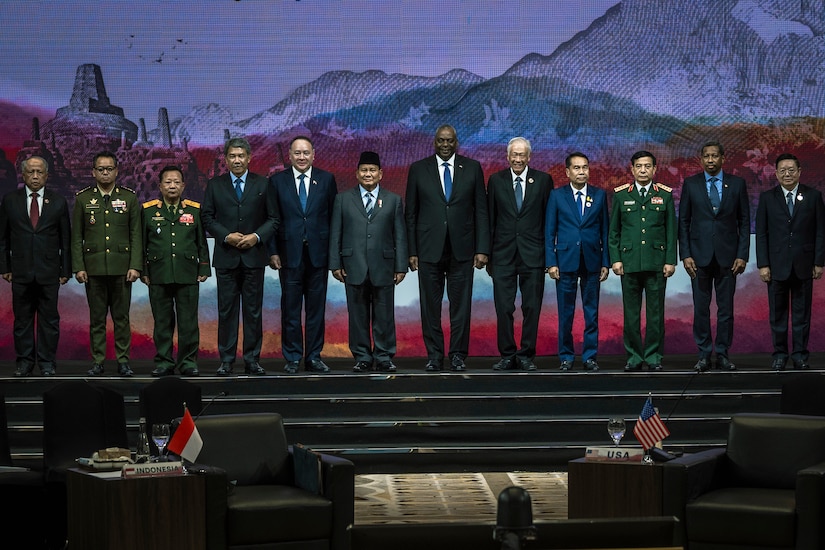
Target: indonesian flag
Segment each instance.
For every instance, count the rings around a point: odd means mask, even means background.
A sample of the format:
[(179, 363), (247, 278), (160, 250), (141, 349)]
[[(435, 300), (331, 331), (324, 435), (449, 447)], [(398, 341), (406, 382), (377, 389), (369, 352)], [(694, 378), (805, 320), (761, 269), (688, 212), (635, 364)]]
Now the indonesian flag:
[(184, 459), (190, 462), (195, 462), (203, 446), (203, 442), (188, 408), (186, 408), (181, 423), (176, 430), (168, 446), (169, 451), (179, 455)]
[(648, 396), (641, 413), (633, 429), (633, 433), (642, 445), (645, 450), (650, 449), (669, 435), (671, 434), (652, 405), (651, 397)]

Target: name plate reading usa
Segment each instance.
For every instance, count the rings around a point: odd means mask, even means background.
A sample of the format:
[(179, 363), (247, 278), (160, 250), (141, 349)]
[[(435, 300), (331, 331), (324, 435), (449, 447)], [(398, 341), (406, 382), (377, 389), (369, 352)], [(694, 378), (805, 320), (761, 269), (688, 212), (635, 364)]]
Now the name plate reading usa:
[(641, 448), (605, 447), (587, 447), (585, 454), (585, 461), (602, 462), (641, 462), (645, 453)]
[(154, 463), (132, 464), (125, 465), (122, 470), (122, 477), (126, 478), (145, 477), (170, 476), (184, 475), (183, 463), (179, 461), (173, 462), (162, 462)]

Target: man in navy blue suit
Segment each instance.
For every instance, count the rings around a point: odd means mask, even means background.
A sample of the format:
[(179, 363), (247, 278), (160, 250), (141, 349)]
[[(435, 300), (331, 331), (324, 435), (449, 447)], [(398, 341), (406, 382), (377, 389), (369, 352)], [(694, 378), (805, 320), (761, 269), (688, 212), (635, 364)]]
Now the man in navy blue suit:
[[(325, 324), (324, 320), (328, 277), (328, 261), (330, 226), (337, 185), (334, 175), (313, 166), (315, 153), (313, 144), (307, 136), (298, 136), (291, 141), (289, 148), (291, 167), (270, 177), (270, 184), (278, 203), (280, 225), (275, 236), (269, 243), (270, 267), (279, 271), (281, 290), (282, 351), (286, 364), (283, 371), (292, 374), (297, 373), (303, 357), (305, 371), (319, 373), (329, 372), (329, 368), (320, 357), (324, 342)], [(304, 332), (301, 321), (302, 308), (306, 315)]]
[(572, 332), (578, 286), (581, 292), (585, 325), (582, 358), (584, 370), (596, 372), (600, 369), (597, 362), (598, 344), (598, 313), (601, 282), (605, 281), (609, 272), (608, 238), (609, 218), (605, 191), (589, 184), (589, 160), (585, 154), (575, 151), (565, 158), (566, 173), (571, 185), (556, 189), (551, 195), (546, 208), (545, 241), (547, 273), (555, 281), (558, 309), (558, 350), (561, 371), (569, 371), (573, 366), (575, 356)]
[(800, 183), (801, 168), (797, 157), (788, 153), (778, 156), (776, 163), (776, 174), (780, 185), (760, 194), (756, 219), (756, 252), (760, 278), (767, 284), (770, 322), (774, 349), (772, 367), (776, 371), (784, 370), (788, 359), (788, 328), (789, 312), (792, 331), (792, 347), (790, 355), (795, 369), (804, 370), (809, 368), (809, 354), (808, 345), (812, 305), (812, 281), (821, 279), (825, 262), (825, 207), (820, 191)]
[[(679, 247), (684, 266), (692, 281), (694, 309), (693, 333), (699, 352), (699, 358), (694, 368), (701, 373), (710, 369), (712, 351), (716, 350), (716, 368), (730, 371), (735, 370), (735, 365), (729, 360), (728, 351), (732, 341), (734, 321), (733, 302), (737, 276), (744, 272), (749, 257), (750, 235), (750, 220), (749, 199), (746, 183), (742, 178), (723, 172), (724, 150), (719, 142), (709, 141), (702, 146), (700, 160), (704, 171), (684, 179), (679, 206)], [(717, 331), (715, 345), (711, 334), (710, 308), (711, 296), (714, 288), (716, 293), (717, 315)]]
[[(490, 224), (491, 254), (487, 269), (493, 280), (493, 294), (497, 320), (497, 341), (500, 359), (494, 366), (494, 370), (537, 370), (534, 362), (540, 313), (544, 294), (544, 233), (543, 228), (546, 204), (553, 187), (552, 179), (549, 174), (528, 167), (531, 154), (531, 143), (522, 136), (510, 140), (507, 147), (507, 156), (510, 167), (491, 175), (488, 184), (488, 212)], [(521, 291), (522, 325), (520, 348), (516, 343), (514, 332), (514, 314), (517, 289)]]

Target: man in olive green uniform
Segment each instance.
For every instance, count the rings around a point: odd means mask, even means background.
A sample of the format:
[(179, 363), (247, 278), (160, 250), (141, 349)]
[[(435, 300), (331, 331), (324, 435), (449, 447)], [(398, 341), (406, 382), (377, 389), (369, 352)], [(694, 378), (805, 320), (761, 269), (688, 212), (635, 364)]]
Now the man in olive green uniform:
[[(141, 280), (148, 286), (148, 293), (154, 320), (153, 336), (156, 348), (154, 376), (173, 375), (176, 365), (183, 376), (198, 376), (197, 355), (199, 347), (198, 307), (199, 297), (199, 283), (205, 281), (211, 273), (208, 248), (200, 216), (200, 203), (180, 199), (185, 186), (181, 169), (175, 166), (168, 166), (161, 170), (159, 188), (163, 199), (154, 199), (143, 204), (143, 237), (146, 263)], [(178, 330), (178, 347), (177, 362), (173, 357), (173, 335), (177, 319)]]
[(85, 284), (90, 314), (90, 345), (93, 364), (87, 374), (94, 376), (103, 374), (106, 349), (106, 317), (110, 311), (114, 328), (115, 351), (120, 376), (129, 376), (133, 374), (129, 364), (131, 340), (130, 311), (132, 283), (138, 279), (143, 265), (140, 210), (134, 191), (115, 184), (117, 176), (117, 159), (112, 152), (101, 152), (94, 157), (93, 175), (97, 183), (77, 193), (73, 210), (72, 235), (72, 269), (78, 282)]
[[(624, 371), (639, 371), (644, 361), (651, 371), (661, 371), (664, 342), (664, 303), (667, 278), (673, 275), (677, 259), (677, 221), (670, 187), (652, 181), (657, 167), (654, 155), (646, 151), (638, 151), (631, 157), (631, 171), (636, 181), (615, 188), (614, 193), (608, 240), (610, 260), (614, 274), (621, 276), (624, 316), (623, 339), (628, 358)], [(644, 345), (641, 338), (641, 300), (645, 293), (646, 315), (646, 327)]]

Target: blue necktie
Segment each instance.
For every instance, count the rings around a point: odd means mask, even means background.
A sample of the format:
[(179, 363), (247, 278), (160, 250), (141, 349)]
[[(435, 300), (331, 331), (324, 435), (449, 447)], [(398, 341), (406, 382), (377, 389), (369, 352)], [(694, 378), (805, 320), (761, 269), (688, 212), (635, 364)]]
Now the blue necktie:
[(579, 216), (580, 220), (583, 216), (582, 191), (577, 191), (576, 196), (577, 194), (576, 202), (577, 206), (577, 210), (579, 214)]
[(243, 193), (241, 185), (242, 184), (242, 180), (241, 178), (237, 178), (234, 183), (235, 183), (235, 190), (237, 198), (240, 202)]
[(304, 179), (306, 178), (306, 174), (300, 174), (299, 179), (299, 188), (298, 192), (301, 205), (303, 211), (306, 211), (307, 199), (307, 194), (306, 189), (304, 183)]
[(520, 211), (522, 207), (523, 202), (522, 189), (521, 183), (522, 181), (521, 177), (515, 177), (515, 183), (514, 190), (516, 206), (518, 211)]
[(373, 202), (373, 198), (372, 194), (368, 192), (368, 193), (365, 194), (366, 199), (365, 208), (367, 216), (371, 218), (373, 213), (374, 207)]
[(790, 217), (791, 216), (793, 215), (794, 205), (794, 196), (793, 192), (788, 192), (787, 195), (787, 205)]
[(710, 183), (709, 198), (715, 214), (718, 211), (721, 203), (720, 198), (719, 190), (717, 186), (717, 182), (719, 181), (719, 178), (713, 177), (708, 180)]
[(448, 162), (444, 162), (442, 165), (444, 168), (444, 183), (445, 198), (448, 202), (451, 194), (452, 184), (452, 179)]

